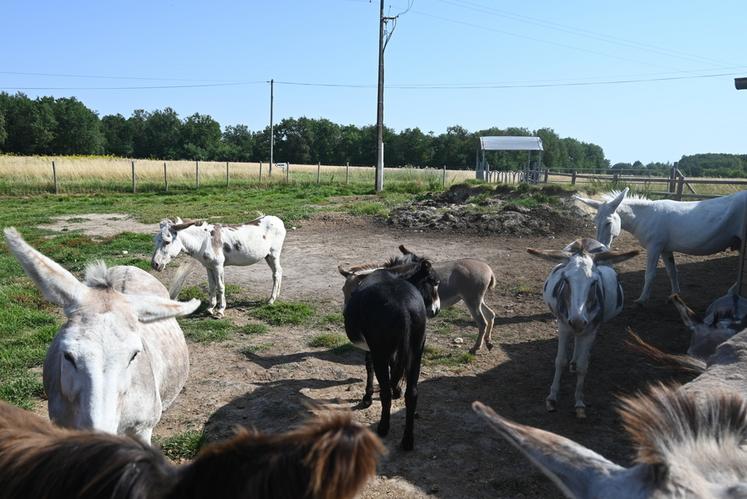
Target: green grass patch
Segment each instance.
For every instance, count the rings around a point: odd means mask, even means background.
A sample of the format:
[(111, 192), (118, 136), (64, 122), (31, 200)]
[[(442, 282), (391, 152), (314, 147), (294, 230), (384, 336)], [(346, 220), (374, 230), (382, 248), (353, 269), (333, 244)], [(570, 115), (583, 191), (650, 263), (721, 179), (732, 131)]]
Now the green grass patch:
[(313, 336), (307, 343), (308, 346), (315, 348), (337, 348), (350, 342), (345, 335), (329, 333), (323, 333)]
[(324, 315), (321, 319), (321, 323), (324, 324), (340, 325), (344, 325), (344, 318), (342, 313), (332, 313)]
[(238, 331), (239, 333), (247, 335), (259, 335), (266, 334), (269, 329), (265, 324), (259, 323), (250, 323), (241, 327)]
[(158, 442), (164, 455), (173, 461), (179, 462), (193, 459), (196, 455), (205, 441), (203, 432), (195, 430), (188, 430), (188, 431), (168, 437)]
[(237, 328), (228, 319), (196, 318), (190, 318), (186, 319), (178, 319), (187, 339), (194, 342), (218, 342), (227, 340), (230, 336)]
[(191, 287), (186, 287), (181, 290), (178, 297), (179, 301), (188, 301), (192, 299), (197, 299), (203, 302), (207, 302), (208, 298), (207, 294), (204, 290), (197, 286), (189, 286)]
[(286, 302), (276, 301), (273, 305), (266, 304), (256, 308), (250, 312), (255, 317), (272, 325), (299, 325), (308, 322), (313, 316), (315, 312), (314, 308), (306, 303), (296, 302)]
[(452, 352), (433, 346), (426, 346), (423, 355), (423, 365), (430, 366), (461, 367), (472, 363), (475, 359), (475, 355), (465, 352)]
[(242, 289), (239, 285), (231, 284), (225, 284), (225, 291), (226, 295), (235, 295), (239, 294), (242, 290)]

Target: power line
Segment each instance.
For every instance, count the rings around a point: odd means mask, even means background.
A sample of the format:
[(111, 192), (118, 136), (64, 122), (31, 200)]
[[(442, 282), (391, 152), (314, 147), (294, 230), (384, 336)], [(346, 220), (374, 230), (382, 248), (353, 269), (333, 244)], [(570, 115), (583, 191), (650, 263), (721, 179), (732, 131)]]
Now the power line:
[(73, 91), (96, 90), (140, 90), (163, 89), (194, 88), (237, 86), (260, 84), (266, 83), (263, 79), (256, 81), (233, 82), (219, 83), (192, 84), (176, 85), (160, 85), (138, 86), (93, 87), (18, 87), (6, 86), (0, 87), (0, 90), (14, 90), (18, 91), (35, 90), (62, 90)]
[(524, 15), (466, 0), (439, 0), (440, 2), (486, 14), (506, 18), (525, 23), (555, 30), (604, 42), (638, 49), (687, 60), (715, 64), (721, 66), (727, 63), (710, 58), (699, 56), (640, 42), (567, 25), (534, 17)]
[(0, 74), (12, 75), (29, 76), (59, 77), (68, 78), (97, 79), (129, 80), (150, 81), (165, 81), (188, 82), (200, 82), (223, 83), (232, 83), (229, 81), (224, 80), (202, 79), (168, 78), (156, 77), (117, 76), (107, 75), (74, 74), (62, 73), (27, 72), (10, 71), (0, 71)]

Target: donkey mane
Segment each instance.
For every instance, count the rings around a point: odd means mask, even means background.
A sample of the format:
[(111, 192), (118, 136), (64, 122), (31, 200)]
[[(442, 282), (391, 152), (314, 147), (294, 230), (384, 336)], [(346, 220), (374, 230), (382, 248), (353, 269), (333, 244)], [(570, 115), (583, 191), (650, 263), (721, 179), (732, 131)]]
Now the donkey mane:
[(623, 426), (637, 449), (636, 463), (655, 465), (665, 464), (672, 461), (674, 455), (699, 455), (697, 447), (698, 443), (717, 442), (717, 452), (725, 454), (731, 450), (737, 450), (747, 442), (747, 402), (736, 392), (722, 392), (709, 395), (707, 401), (698, 402), (696, 395), (676, 387), (660, 384), (651, 388), (648, 393), (622, 398), (619, 413), (623, 421)]
[[(652, 200), (645, 196), (645, 194), (637, 193), (632, 193), (628, 192), (623, 202), (632, 203), (630, 202), (635, 202), (638, 204), (648, 204), (653, 202)], [(621, 190), (612, 190), (608, 192), (601, 195), (604, 202), (608, 202), (618, 197), (622, 192)]]
[(126, 274), (117, 281), (114, 280), (114, 276), (112, 276), (105, 262), (100, 260), (98, 260), (88, 264), (85, 269), (85, 274), (84, 283), (88, 286), (94, 288), (113, 289), (117, 288), (117, 284), (126, 278)]

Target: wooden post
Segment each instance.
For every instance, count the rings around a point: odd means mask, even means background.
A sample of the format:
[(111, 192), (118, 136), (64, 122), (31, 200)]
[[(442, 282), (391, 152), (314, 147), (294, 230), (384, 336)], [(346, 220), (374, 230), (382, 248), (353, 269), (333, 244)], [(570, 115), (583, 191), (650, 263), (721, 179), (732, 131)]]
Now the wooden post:
[(670, 173), (670, 177), (669, 183), (668, 192), (673, 193), (675, 192), (675, 185), (676, 171), (676, 167), (673, 166)]
[(196, 166), (195, 173), (195, 183), (196, 189), (199, 189), (199, 161), (197, 160), (194, 162), (196, 163), (195, 168)]
[(132, 187), (132, 192), (135, 193), (136, 191), (136, 180), (135, 167), (135, 163), (134, 161), (135, 160), (131, 161), (131, 167)]
[(320, 182), (320, 162), (318, 162), (317, 169), (317, 183), (319, 186)]
[(165, 191), (168, 192), (168, 188), (167, 169), (167, 164), (165, 161), (163, 164), (164, 181)]
[(576, 177), (577, 173), (575, 169), (572, 171), (571, 184), (571, 185), (575, 185), (576, 181)]
[(59, 194), (59, 188), (57, 178), (55, 161), (53, 159), (52, 164), (53, 181), (54, 187), (54, 192), (55, 194)]
[(229, 186), (229, 163), (230, 162), (226, 161), (226, 188), (230, 187)]
[(443, 173), (442, 184), (445, 189), (446, 179), (446, 166), (444, 163), (443, 168)]
[(262, 163), (260, 160), (259, 165), (259, 181), (261, 184), (262, 174)]
[(346, 178), (345, 182), (347, 186), (349, 183), (349, 169), (350, 165), (348, 160), (346, 163)]
[(549, 170), (547, 167), (544, 172), (544, 183), (547, 184), (549, 183)]
[(677, 180), (676, 195), (675, 199), (679, 201), (681, 201), (684, 187), (684, 176), (679, 175)]
[(288, 162), (286, 162), (286, 183), (290, 182), (289, 181), (290, 165), (290, 163)]

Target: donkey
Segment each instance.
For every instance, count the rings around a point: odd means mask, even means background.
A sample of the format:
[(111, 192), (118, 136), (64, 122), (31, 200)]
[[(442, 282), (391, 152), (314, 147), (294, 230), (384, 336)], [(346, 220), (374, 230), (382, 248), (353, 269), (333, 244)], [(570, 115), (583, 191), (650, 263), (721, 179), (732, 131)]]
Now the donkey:
[(417, 387), (425, 341), (426, 317), (434, 317), (440, 309), (438, 291), (439, 279), (429, 260), (409, 254), (408, 262), (385, 270), (377, 270), (369, 275), (350, 295), (345, 304), (344, 315), (346, 334), (353, 344), (366, 351), (366, 362), (367, 377), (365, 393), (361, 403), (366, 407), (371, 405), (373, 392), (373, 375), (374, 371), (379, 384), (382, 409), (377, 431), (382, 438), (389, 433), (391, 400), (402, 395), (398, 384), (404, 375), (407, 383), (405, 394), (406, 414), (406, 424), (401, 444), (404, 450), (412, 450), (414, 446), (413, 426), (417, 402)]
[(615, 272), (611, 267), (602, 263), (611, 264), (624, 261), (638, 255), (638, 250), (625, 253), (610, 252), (607, 247), (595, 240), (583, 238), (575, 241), (560, 251), (544, 251), (528, 248), (528, 254), (549, 260), (562, 262), (553, 269), (544, 284), (543, 299), (557, 319), (559, 344), (555, 362), (555, 372), (549, 395), (546, 400), (547, 411), (555, 411), (562, 372), (568, 362), (567, 351), (569, 340), (574, 338), (574, 348), (569, 371), (577, 373), (575, 396), (576, 414), (578, 418), (586, 418), (582, 389), (588, 368), (591, 347), (601, 324), (612, 319), (623, 310), (623, 293)]
[(165, 287), (155, 278), (139, 268), (128, 266), (106, 267), (101, 261), (87, 266), (85, 281), (81, 282), (61, 266), (26, 243), (14, 228), (6, 228), (4, 232), (7, 246), (48, 301), (63, 308), (67, 321), (57, 333), (47, 353), (43, 370), (43, 382), (47, 397), (50, 418), (58, 425), (75, 428), (89, 428), (111, 433), (135, 435), (149, 443), (153, 429), (185, 384), (189, 368), (189, 355), (184, 337), (175, 317), (190, 314), (200, 305), (199, 299), (186, 302), (172, 301)]
[(155, 237), (155, 250), (150, 264), (155, 271), (162, 271), (170, 261), (178, 255), (182, 250), (200, 262), (207, 269), (210, 303), (207, 312), (217, 318), (223, 317), (226, 308), (224, 274), (224, 265), (249, 266), (264, 258), (273, 273), (273, 287), (268, 303), (272, 305), (279, 295), (282, 279), (282, 268), (280, 264), (280, 257), (286, 233), (285, 227), (281, 219), (273, 216), (262, 216), (244, 224), (228, 225), (212, 224), (200, 221), (184, 222), (178, 218), (175, 223), (166, 218), (160, 222), (160, 228)]
[(698, 395), (688, 390), (659, 385), (652, 388), (646, 394), (623, 398), (620, 413), (626, 431), (636, 447), (637, 455), (633, 467), (626, 468), (569, 439), (553, 433), (515, 423), (496, 414), (493, 410), (479, 402), (473, 403), (473, 409), (504, 438), (522, 453), (554, 483), (567, 498), (656, 498), (675, 497), (726, 498), (747, 497), (747, 448), (743, 445), (747, 438), (747, 401), (742, 393), (722, 389)]
[(647, 260), (644, 287), (636, 303), (642, 304), (649, 299), (660, 256), (664, 257), (664, 263), (671, 285), (672, 294), (679, 293), (680, 287), (673, 252), (695, 255), (707, 255), (730, 249), (739, 249), (747, 205), (747, 190), (727, 196), (700, 201), (686, 202), (667, 200), (650, 200), (637, 195), (629, 196), (627, 188), (620, 192), (614, 191), (604, 195), (602, 201), (575, 196), (579, 201), (597, 210), (595, 221), (597, 228), (597, 240), (609, 247), (622, 229), (632, 233), (647, 250)]
[(0, 402), (0, 499), (22, 498), (59, 499), (75, 497), (81, 499), (174, 499), (206, 498), (351, 499), (376, 471), (377, 462), (385, 450), (380, 440), (367, 428), (353, 421), (350, 412), (321, 412), (297, 429), (279, 435), (266, 435), (243, 429), (227, 441), (206, 445), (191, 464), (178, 467), (170, 463), (158, 450), (135, 439), (95, 432), (60, 429), (33, 414)]
[[(485, 344), (488, 350), (492, 350), (492, 331), (496, 314), (485, 302), (485, 296), (488, 290), (494, 288), (496, 283), (494, 274), (490, 266), (482, 260), (469, 258), (433, 263), (434, 270), (438, 273), (440, 280), (439, 290), (440, 306), (447, 309), (463, 300), (478, 326), (478, 336), (474, 346), (469, 350), (473, 355)], [(395, 265), (394, 260), (381, 264), (366, 264), (352, 267), (348, 270), (338, 268), (341, 274), (347, 278), (343, 288), (343, 293), (346, 300), (352, 292), (369, 273), (389, 265)], [(399, 249), (405, 256), (413, 254), (404, 245), (400, 245)]]

